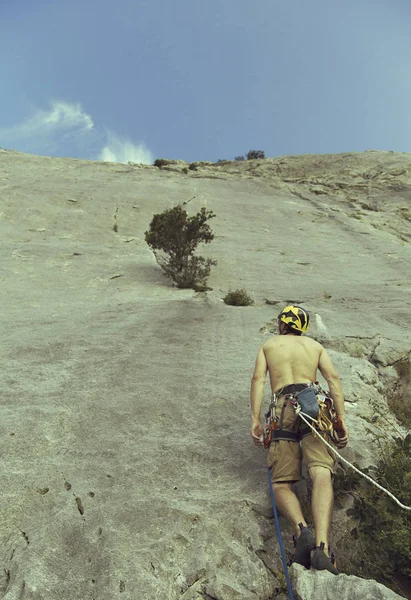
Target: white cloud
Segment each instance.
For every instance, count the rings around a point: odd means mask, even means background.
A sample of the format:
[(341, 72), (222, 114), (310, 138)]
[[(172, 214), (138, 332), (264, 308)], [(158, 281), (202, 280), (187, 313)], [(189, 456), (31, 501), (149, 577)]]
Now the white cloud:
[(12, 147), (19, 150), (33, 152), (37, 147), (37, 152), (54, 152), (65, 142), (82, 138), (93, 130), (94, 125), (90, 116), (83, 112), (80, 104), (53, 101), (49, 111), (36, 109), (31, 116), (21, 123), (6, 129), (0, 130), (0, 138), (4, 147)]
[(125, 138), (121, 138), (113, 133), (108, 133), (108, 144), (100, 151), (99, 159), (106, 162), (111, 162), (126, 163), (130, 162), (134, 163), (151, 164), (153, 163), (153, 154), (142, 144), (137, 146)]
[(52, 109), (48, 113), (44, 111), (44, 123), (63, 128), (77, 128), (78, 131), (88, 131), (92, 129), (94, 125), (90, 116), (83, 112), (80, 104), (71, 104), (63, 102), (52, 102)]
[(80, 104), (61, 101), (51, 101), (49, 111), (39, 109), (33, 110), (31, 116), (21, 123), (8, 128), (0, 129), (0, 138), (2, 147), (40, 155), (74, 156), (79, 158), (92, 159), (114, 162), (130, 162), (148, 164), (153, 163), (153, 157), (150, 151), (142, 144), (136, 145), (131, 141), (110, 132), (106, 133), (100, 131), (96, 128), (90, 115), (85, 112)]

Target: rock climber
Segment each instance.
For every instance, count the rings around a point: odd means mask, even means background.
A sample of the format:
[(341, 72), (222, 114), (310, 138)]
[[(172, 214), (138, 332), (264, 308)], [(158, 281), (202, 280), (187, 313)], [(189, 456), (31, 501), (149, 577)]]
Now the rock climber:
[[(339, 440), (338, 447), (344, 447), (349, 439), (344, 410), (344, 398), (341, 382), (329, 355), (322, 345), (311, 338), (301, 335), (309, 329), (309, 313), (301, 306), (289, 305), (282, 310), (278, 317), (279, 334), (272, 337), (261, 346), (258, 352), (251, 384), (251, 414), (252, 420), (251, 435), (256, 446), (264, 446), (264, 430), (260, 419), (266, 373), (269, 372), (271, 388), (275, 405), (276, 428), (269, 449), (267, 463), (271, 473), (276, 504), (280, 512), (293, 526), (296, 534), (296, 545), (293, 561), (305, 566), (338, 574), (330, 551), (329, 536), (334, 500), (332, 482), (334, 459), (325, 445), (299, 417), (289, 399), (317, 381), (317, 368), (327, 382), (336, 414), (340, 419)], [(315, 536), (305, 520), (300, 503), (291, 485), (302, 478), (302, 459), (306, 465), (312, 481), (312, 496), (311, 503)]]

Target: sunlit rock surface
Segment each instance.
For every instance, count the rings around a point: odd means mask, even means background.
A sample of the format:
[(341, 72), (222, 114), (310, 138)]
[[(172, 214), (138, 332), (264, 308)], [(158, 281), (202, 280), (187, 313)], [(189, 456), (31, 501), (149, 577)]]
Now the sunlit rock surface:
[[(268, 492), (264, 453), (253, 446), (249, 436), (249, 387), (257, 349), (270, 333), (270, 323), (285, 302), (298, 300), (314, 315), (312, 333), (328, 346), (345, 385), (351, 442), (344, 455), (367, 466), (376, 456), (365, 433), (372, 398), (384, 404), (387, 386), (397, 377), (391, 365), (410, 349), (410, 223), (411, 155), (385, 152), (323, 156), (300, 156), (222, 164), (198, 163), (197, 170), (181, 171), (189, 165), (179, 161), (160, 168), (38, 157), (0, 150), (1, 336), (2, 381), (1, 408), (2, 499), (1, 503), (0, 590), (4, 600), (30, 599), (61, 600), (269, 599), (282, 591), (281, 565)], [(143, 238), (153, 214), (188, 200), (187, 210), (195, 212), (204, 205), (218, 215), (210, 223), (216, 239), (199, 252), (219, 261), (209, 280), (210, 293), (174, 289), (162, 274)], [(256, 298), (254, 307), (229, 307), (221, 299), (229, 289), (245, 288)], [(342, 510), (336, 511), (332, 542), (338, 555), (349, 555), (350, 548), (340, 546)], [(287, 553), (292, 551), (290, 531), (283, 525)], [(116, 213), (118, 232), (112, 230)]]
[(373, 580), (368, 580), (362, 579), (353, 575), (349, 576), (342, 574), (336, 576), (326, 571), (307, 570), (300, 565), (294, 564), (290, 570), (290, 578), (295, 597), (295, 600), (312, 600), (316, 598), (320, 598), (324, 600), (333, 600), (337, 598), (340, 600), (399, 600), (403, 597), (395, 593), (391, 590)]

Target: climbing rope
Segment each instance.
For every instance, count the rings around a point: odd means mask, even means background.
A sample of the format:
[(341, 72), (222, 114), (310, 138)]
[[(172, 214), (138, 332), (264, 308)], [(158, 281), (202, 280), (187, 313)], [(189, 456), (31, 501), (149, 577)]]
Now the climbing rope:
[(267, 466), (267, 471), (269, 483), (272, 504), (277, 532), (277, 536), (280, 548), (281, 557), (284, 569), (284, 573), (286, 578), (288, 592), (290, 600), (294, 600), (289, 574), (288, 568), (287, 566), (284, 548), (280, 527), (278, 517), (275, 501), (274, 491), (271, 478), (270, 468)]
[(361, 471), (357, 468), (351, 463), (339, 454), (333, 446), (329, 443), (320, 435), (319, 435), (317, 430), (307, 419), (307, 418), (315, 422), (316, 422), (316, 419), (305, 413), (301, 411), (301, 409), (297, 404), (296, 412), (301, 418), (313, 431), (329, 449), (331, 449), (342, 462), (346, 464), (353, 469), (357, 473), (362, 476), (379, 489), (385, 493), (389, 496), (404, 510), (411, 511), (411, 506), (407, 506), (403, 504), (390, 492), (385, 488), (379, 484), (373, 479)]

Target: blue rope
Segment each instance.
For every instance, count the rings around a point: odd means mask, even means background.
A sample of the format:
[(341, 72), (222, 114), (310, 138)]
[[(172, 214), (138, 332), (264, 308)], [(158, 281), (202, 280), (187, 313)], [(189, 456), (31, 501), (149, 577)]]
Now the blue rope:
[(285, 577), (286, 577), (288, 592), (290, 600), (294, 600), (287, 564), (284, 549), (278, 517), (275, 501), (274, 491), (272, 483), (270, 470), (268, 466), (267, 468), (268, 478), (269, 482), (270, 492), (275, 521), (277, 533), (277, 536), (280, 548), (281, 556), (283, 564)]

